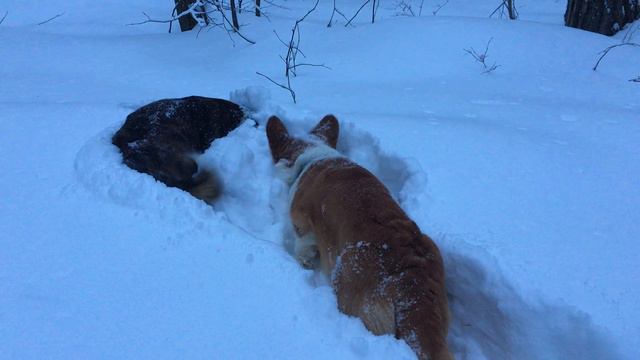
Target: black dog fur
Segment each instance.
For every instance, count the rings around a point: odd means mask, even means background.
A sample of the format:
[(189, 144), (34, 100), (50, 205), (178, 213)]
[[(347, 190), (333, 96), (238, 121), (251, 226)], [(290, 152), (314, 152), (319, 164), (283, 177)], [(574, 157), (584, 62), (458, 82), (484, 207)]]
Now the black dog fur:
[(120, 149), (125, 164), (133, 169), (150, 175), (169, 186), (180, 188), (205, 201), (210, 204), (219, 194), (220, 188), (213, 173), (199, 168), (193, 156), (204, 152), (215, 139), (225, 136), (239, 125), (245, 118), (245, 114), (237, 104), (221, 99), (193, 96), (185, 98), (158, 100), (142, 107), (128, 115), (124, 125), (113, 136), (112, 143)]

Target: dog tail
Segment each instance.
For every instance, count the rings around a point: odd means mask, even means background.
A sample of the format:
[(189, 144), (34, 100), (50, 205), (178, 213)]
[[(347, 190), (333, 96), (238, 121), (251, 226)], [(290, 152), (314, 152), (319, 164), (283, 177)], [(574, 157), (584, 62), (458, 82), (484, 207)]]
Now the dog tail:
[(187, 190), (191, 195), (206, 202), (211, 205), (219, 196), (221, 193), (221, 186), (219, 181), (212, 171), (206, 170), (200, 170), (194, 177), (193, 185)]

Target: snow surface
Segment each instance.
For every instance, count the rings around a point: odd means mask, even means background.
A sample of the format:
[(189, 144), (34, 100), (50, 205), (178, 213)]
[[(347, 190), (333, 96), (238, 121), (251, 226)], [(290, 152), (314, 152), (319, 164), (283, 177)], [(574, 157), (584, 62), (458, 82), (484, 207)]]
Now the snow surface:
[[(248, 44), (219, 30), (166, 34), (166, 24), (123, 25), (143, 20), (142, 10), (154, 18), (165, 18), (172, 1), (52, 1), (36, 6), (27, 2), (0, 2), (0, 16), (10, 10), (0, 32), (0, 235), (0, 358), (256, 358), (414, 359), (408, 346), (390, 336), (371, 336), (358, 320), (340, 314), (326, 278), (300, 268), (291, 255), (292, 237), (286, 209), (288, 188), (275, 175), (264, 132), (265, 118), (276, 113), (298, 134), (311, 128), (324, 114), (334, 113), (342, 123), (339, 150), (379, 176), (415, 221), (440, 245), (445, 258), (453, 321), (449, 340), (458, 359), (640, 359), (640, 276), (636, 267), (640, 259), (640, 141), (640, 87), (626, 80), (637, 76), (640, 51), (624, 47), (608, 55), (597, 72), (590, 71), (600, 50), (621, 40), (624, 34), (611, 38), (562, 27), (563, 2), (554, 0), (518, 0), (521, 20), (488, 19), (498, 1), (451, 1), (434, 17), (430, 12), (444, 1), (426, 1), (422, 17), (398, 16), (394, 1), (383, 1), (376, 24), (367, 24), (368, 14), (361, 15), (354, 27), (344, 28), (344, 19), (327, 29), (332, 1), (325, 1), (301, 26), (305, 62), (323, 63), (332, 69), (302, 68), (293, 83), (299, 102), (294, 106), (288, 94), (255, 74), (257, 70), (283, 82), (280, 55), (286, 51), (271, 30), (286, 38), (294, 21), (311, 7), (312, 1), (280, 1), (285, 8), (266, 6), (267, 19), (242, 13), (243, 31), (258, 44)], [(213, 207), (124, 166), (110, 138), (129, 112), (155, 99), (190, 95), (222, 97), (244, 104), (252, 119), (212, 146), (198, 161), (218, 171), (225, 193)], [(489, 61), (501, 67), (486, 75), (463, 48), (483, 49), (490, 37)], [(337, 1), (344, 13), (353, 15), (362, 1)], [(48, 23), (36, 25), (57, 14), (64, 14)]]

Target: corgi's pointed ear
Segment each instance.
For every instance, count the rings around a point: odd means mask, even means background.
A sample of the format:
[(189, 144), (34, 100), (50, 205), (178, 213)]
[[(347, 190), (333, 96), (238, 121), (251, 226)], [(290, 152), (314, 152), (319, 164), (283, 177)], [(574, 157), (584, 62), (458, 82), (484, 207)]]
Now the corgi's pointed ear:
[(279, 118), (275, 116), (271, 116), (267, 123), (266, 131), (270, 149), (274, 162), (277, 162), (282, 156), (283, 151), (287, 148), (287, 146), (290, 141), (290, 137), (288, 132), (285, 126)]
[(337, 145), (339, 133), (339, 125), (338, 121), (336, 117), (332, 115), (326, 115), (311, 131), (310, 133), (322, 139), (326, 144), (335, 149)]

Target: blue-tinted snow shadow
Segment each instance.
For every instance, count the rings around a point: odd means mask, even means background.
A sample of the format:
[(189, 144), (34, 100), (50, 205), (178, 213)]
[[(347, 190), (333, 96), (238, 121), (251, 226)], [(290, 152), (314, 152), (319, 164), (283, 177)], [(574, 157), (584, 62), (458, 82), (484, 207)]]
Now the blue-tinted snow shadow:
[(458, 359), (617, 359), (621, 358), (615, 345), (605, 332), (593, 323), (589, 315), (567, 305), (552, 304), (524, 298), (509, 283), (502, 275), (498, 266), (484, 250), (470, 247), (465, 250), (461, 247), (444, 249), (443, 254), (446, 266), (446, 279), (452, 317), (449, 339)]

